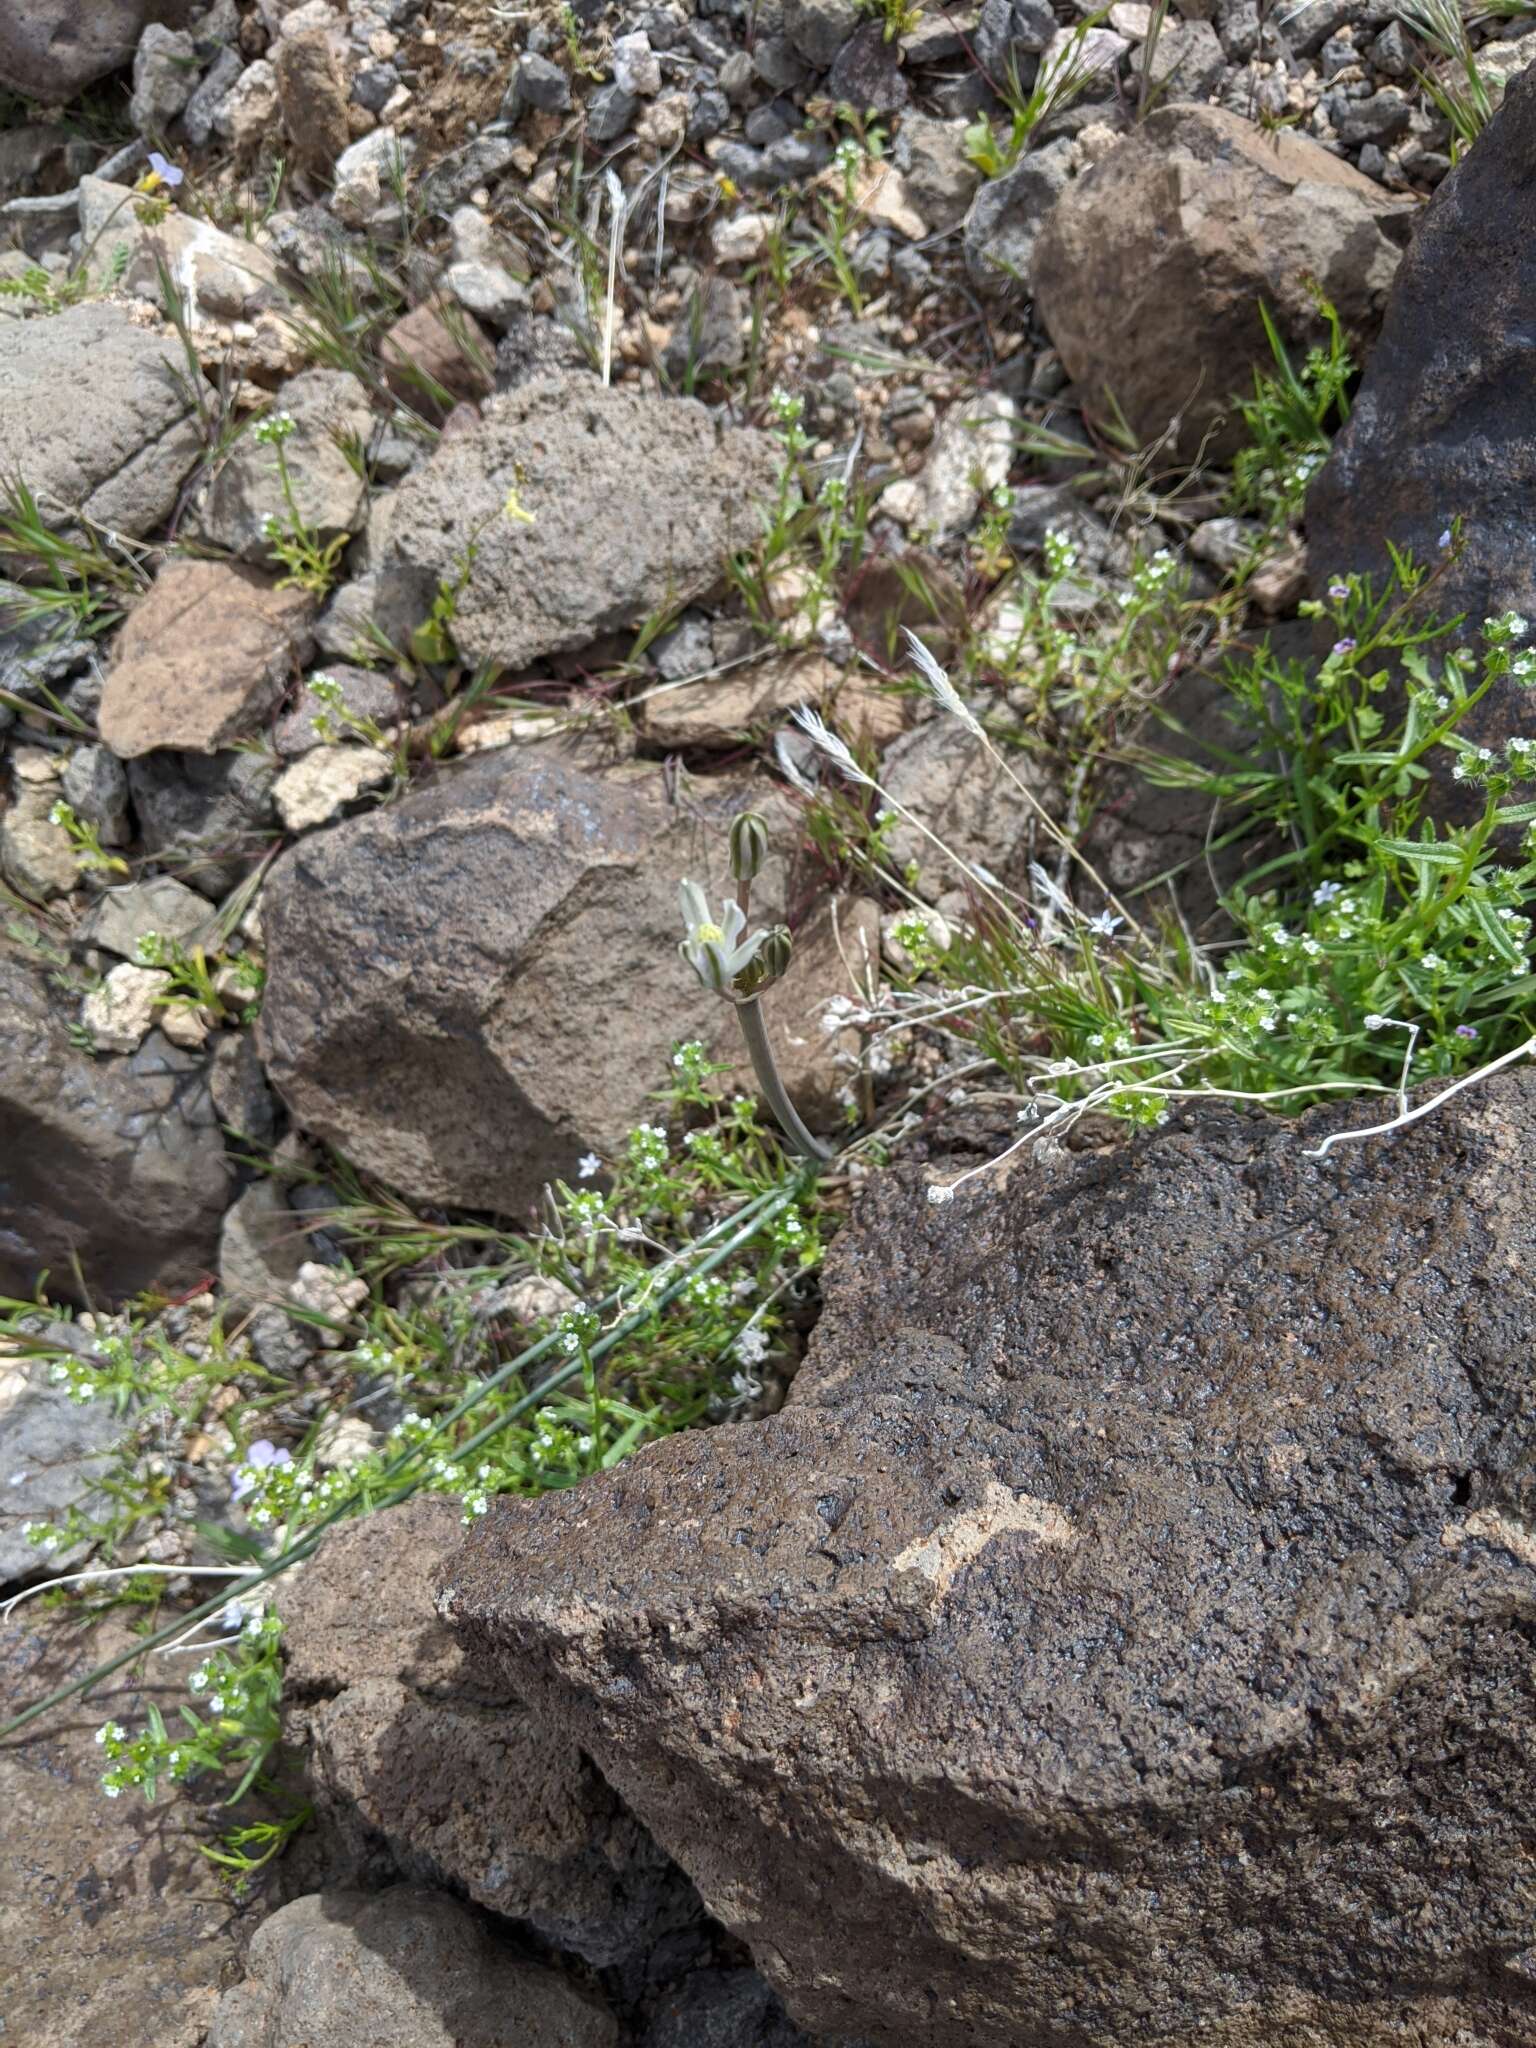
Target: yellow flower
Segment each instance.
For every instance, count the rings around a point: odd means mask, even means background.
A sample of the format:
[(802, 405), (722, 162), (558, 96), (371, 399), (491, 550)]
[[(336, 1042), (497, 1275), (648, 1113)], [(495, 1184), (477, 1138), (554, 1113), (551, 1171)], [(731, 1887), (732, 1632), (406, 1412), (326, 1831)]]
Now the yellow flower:
[(517, 489), (515, 485), (508, 493), (504, 506), (504, 514), (512, 523), (532, 525), (536, 522), (536, 515), (525, 508), (521, 503)]

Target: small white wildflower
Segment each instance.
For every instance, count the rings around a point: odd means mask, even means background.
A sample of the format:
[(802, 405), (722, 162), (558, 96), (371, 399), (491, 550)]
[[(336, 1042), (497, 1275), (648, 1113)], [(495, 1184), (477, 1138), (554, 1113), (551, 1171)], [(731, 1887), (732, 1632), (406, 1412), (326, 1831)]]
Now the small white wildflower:
[(580, 1159), (578, 1167), (578, 1177), (584, 1180), (594, 1178), (602, 1169), (602, 1161), (598, 1156), (589, 1152)]

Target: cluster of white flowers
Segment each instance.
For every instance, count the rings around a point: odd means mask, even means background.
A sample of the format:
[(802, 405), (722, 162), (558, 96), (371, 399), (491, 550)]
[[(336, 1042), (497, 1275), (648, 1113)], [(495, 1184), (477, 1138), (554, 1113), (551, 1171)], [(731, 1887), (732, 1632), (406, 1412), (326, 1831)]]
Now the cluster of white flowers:
[(1068, 535), (1062, 531), (1054, 529), (1046, 533), (1043, 540), (1043, 550), (1047, 574), (1052, 580), (1064, 576), (1075, 566), (1079, 558), (1079, 550)]
[(296, 431), (296, 422), (291, 412), (286, 410), (280, 410), (266, 414), (254, 427), (253, 436), (257, 443), (264, 446), (280, 445)]
[(663, 1125), (642, 1123), (631, 1132), (628, 1145), (630, 1163), (641, 1172), (656, 1172), (667, 1164), (669, 1153), (668, 1133)]

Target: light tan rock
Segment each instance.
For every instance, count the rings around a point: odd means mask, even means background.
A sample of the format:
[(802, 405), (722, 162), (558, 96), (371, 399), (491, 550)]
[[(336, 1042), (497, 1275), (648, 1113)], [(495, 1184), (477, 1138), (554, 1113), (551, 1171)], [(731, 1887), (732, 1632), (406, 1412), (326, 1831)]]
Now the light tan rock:
[(797, 705), (823, 706), (841, 684), (842, 671), (815, 653), (779, 655), (719, 675), (657, 690), (641, 704), (641, 721), (647, 738), (669, 746), (732, 746), (750, 734), (777, 726)]
[(280, 589), (253, 570), (231, 563), (177, 559), (168, 562), (122, 628), (105, 684), (99, 721), (102, 740), (122, 759), (164, 748), (210, 754), (255, 731), (277, 704), (290, 677), (309, 651), (313, 601), (302, 591)]
[(130, 188), (88, 176), (80, 184), (80, 226), (91, 275), (161, 304), (160, 263), (164, 264), (175, 281), (190, 327), (197, 328), (213, 321), (247, 318), (287, 303), (273, 255), (250, 240), (221, 231), (209, 221), (172, 209), (159, 220), (141, 221), (140, 210), (152, 214), (153, 208)]
[(345, 743), (314, 748), (283, 771), (273, 785), (273, 799), (284, 827), (291, 831), (303, 831), (328, 823), (360, 796), (389, 782), (393, 767), (390, 755), (375, 747)]
[(81, 1020), (99, 1052), (123, 1054), (133, 1053), (160, 1019), (157, 1013), (160, 998), (170, 987), (170, 976), (162, 970), (124, 962), (113, 968), (99, 987), (89, 992), (82, 1001)]

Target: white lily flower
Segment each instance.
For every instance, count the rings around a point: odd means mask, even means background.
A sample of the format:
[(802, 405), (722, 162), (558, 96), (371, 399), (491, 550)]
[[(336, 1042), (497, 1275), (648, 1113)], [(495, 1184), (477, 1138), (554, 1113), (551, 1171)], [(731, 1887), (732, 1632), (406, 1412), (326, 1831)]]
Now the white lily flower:
[(732, 995), (737, 977), (752, 963), (768, 935), (767, 929), (746, 933), (746, 916), (735, 901), (723, 900), (718, 923), (713, 917), (704, 891), (699, 885), (685, 880), (679, 884), (680, 903), (687, 934), (678, 949), (706, 986), (721, 994)]

